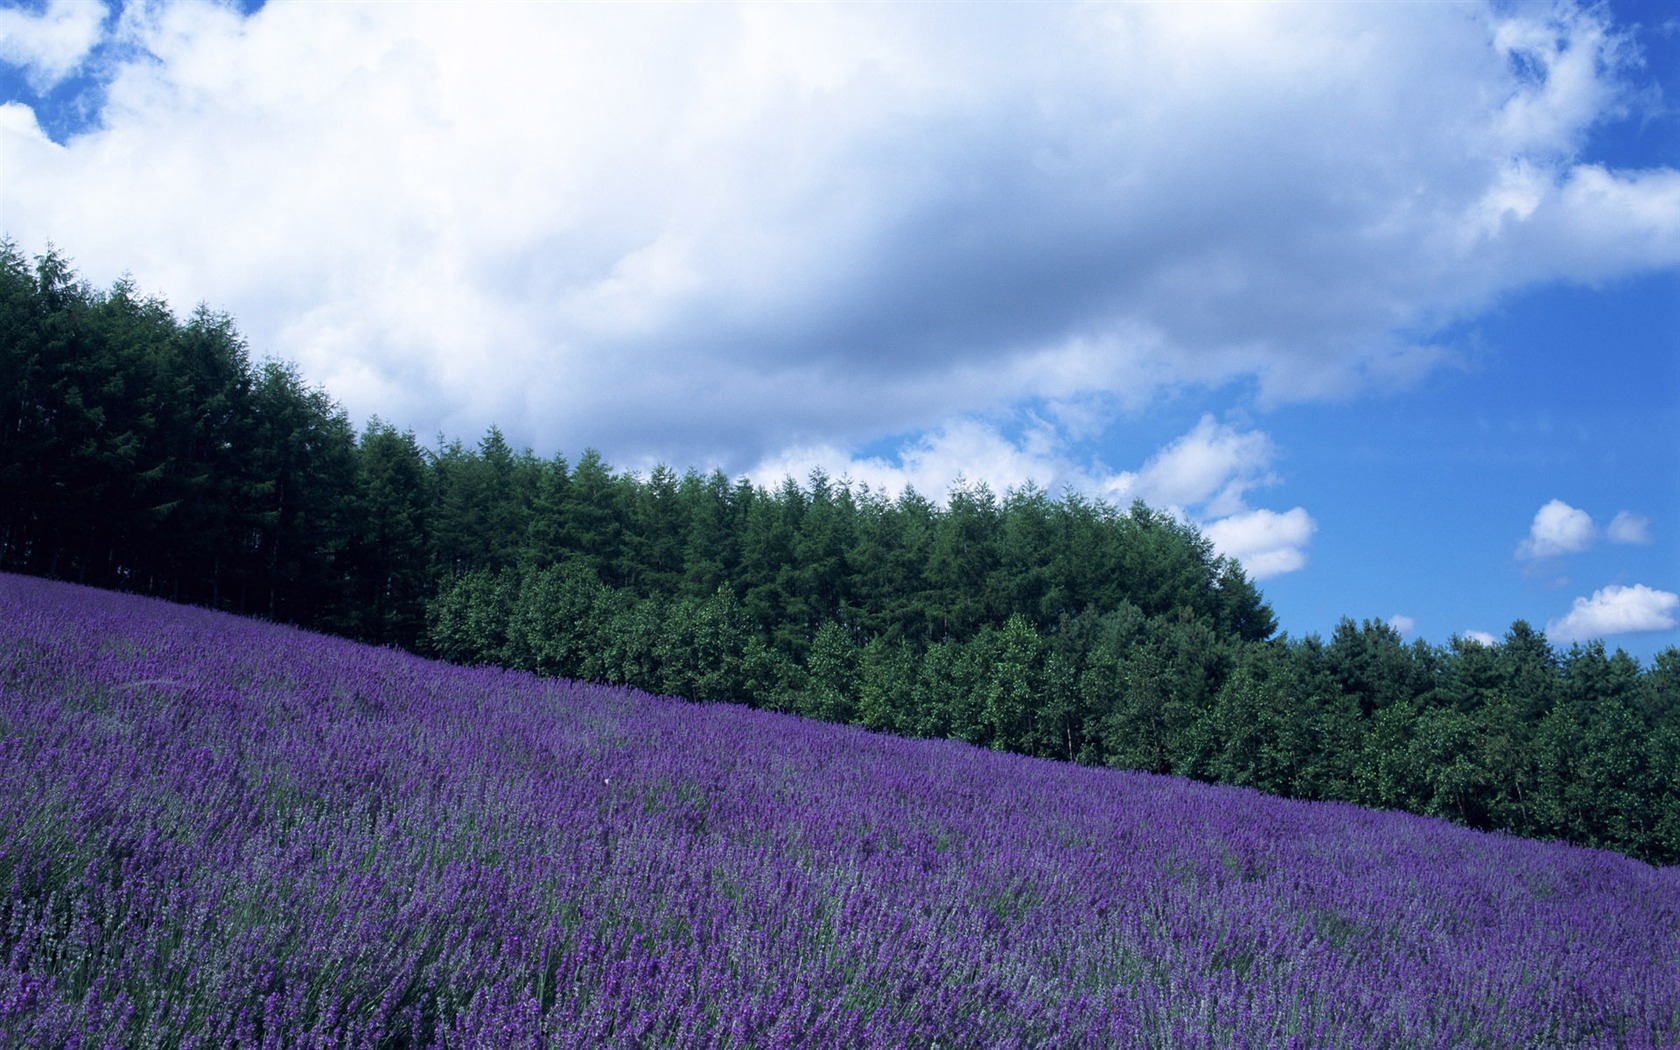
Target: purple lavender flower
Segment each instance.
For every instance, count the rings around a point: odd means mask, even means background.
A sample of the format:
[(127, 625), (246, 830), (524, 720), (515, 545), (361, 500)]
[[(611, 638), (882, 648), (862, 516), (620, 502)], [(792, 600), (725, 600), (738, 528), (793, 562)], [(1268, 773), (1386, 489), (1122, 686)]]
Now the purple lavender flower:
[(994, 753), (951, 742), (901, 740), (769, 713), (483, 669), (464, 669), (221, 614), (31, 579), (0, 575), (0, 1043), (23, 1046), (900, 1047), (1654, 1047), (1680, 1045), (1680, 869), (1656, 869), (1613, 854), (1471, 832), (1435, 820)]

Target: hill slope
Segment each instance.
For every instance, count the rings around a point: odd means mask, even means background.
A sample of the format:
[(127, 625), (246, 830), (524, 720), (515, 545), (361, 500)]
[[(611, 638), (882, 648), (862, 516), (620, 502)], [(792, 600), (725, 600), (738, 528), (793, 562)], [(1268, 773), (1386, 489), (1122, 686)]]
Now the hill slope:
[(1656, 869), (1614, 854), (1478, 834), (1437, 821), (981, 751), (959, 743), (899, 740), (761, 711), (681, 702), (491, 669), (463, 669), (204, 610), (0, 575), (0, 1041), (10, 1045), (321, 1045), (581, 1046), (1304, 1047), (1656, 1047), (1680, 1043), (1680, 868)]

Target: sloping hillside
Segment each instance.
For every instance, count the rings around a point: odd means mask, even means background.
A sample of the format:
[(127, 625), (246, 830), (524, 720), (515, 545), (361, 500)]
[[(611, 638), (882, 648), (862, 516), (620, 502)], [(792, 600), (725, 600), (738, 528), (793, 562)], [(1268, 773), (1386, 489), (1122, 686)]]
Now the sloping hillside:
[(736, 706), (699, 705), (491, 669), (465, 669), (217, 613), (20, 577), (0, 578), (0, 1044), (45, 1046), (1294, 1047), (1658, 1047), (1680, 1043), (1680, 868), (1656, 869), (1614, 854), (1474, 833), (1439, 821), (999, 754), (952, 742), (908, 741)]

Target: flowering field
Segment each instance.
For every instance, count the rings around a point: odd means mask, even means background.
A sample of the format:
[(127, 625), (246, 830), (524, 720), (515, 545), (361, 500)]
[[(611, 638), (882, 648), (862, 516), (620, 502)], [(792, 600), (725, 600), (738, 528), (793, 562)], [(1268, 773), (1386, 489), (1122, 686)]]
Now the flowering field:
[(998, 754), (954, 743), (901, 740), (729, 706), (705, 706), (494, 670), (457, 668), (221, 614), (29, 579), (0, 575), (0, 1044), (9, 1046), (1150, 1047), (1651, 1047), (1680, 1044), (1680, 868), (1654, 869), (1613, 854), (1478, 834), (1432, 820)]

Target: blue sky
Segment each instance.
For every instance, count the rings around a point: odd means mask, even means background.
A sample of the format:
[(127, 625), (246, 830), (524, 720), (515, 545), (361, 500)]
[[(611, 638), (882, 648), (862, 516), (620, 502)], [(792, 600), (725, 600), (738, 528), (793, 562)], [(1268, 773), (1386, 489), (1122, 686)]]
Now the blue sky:
[(1001, 491), (1025, 483), (1172, 508), (1250, 568), (1290, 634), (1329, 633), (1342, 615), (1395, 622), (1408, 637), (1497, 636), (1524, 618), (1562, 644), (1599, 637), (1644, 658), (1680, 641), (1680, 20), (1668, 4), (814, 5), (710, 6), (50, 3), (0, 6), (0, 230), (31, 253), (53, 242), (100, 286), (125, 272), (183, 312), (201, 300), (233, 314), (256, 352), (296, 362), (353, 414), (472, 440), (492, 423), (541, 454), (597, 447), (623, 468), (713, 466), (768, 482), (817, 467), (879, 487), (943, 493), (958, 474)]

